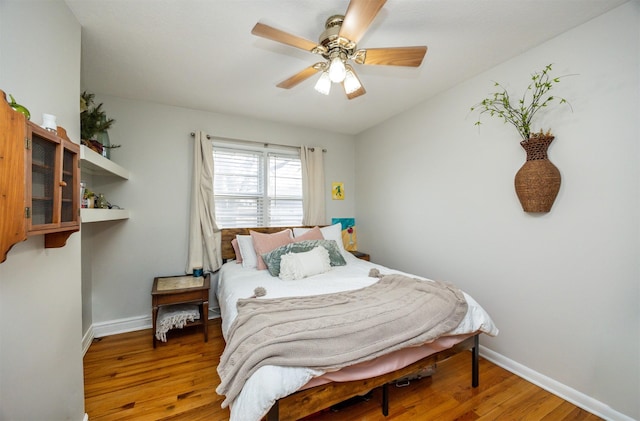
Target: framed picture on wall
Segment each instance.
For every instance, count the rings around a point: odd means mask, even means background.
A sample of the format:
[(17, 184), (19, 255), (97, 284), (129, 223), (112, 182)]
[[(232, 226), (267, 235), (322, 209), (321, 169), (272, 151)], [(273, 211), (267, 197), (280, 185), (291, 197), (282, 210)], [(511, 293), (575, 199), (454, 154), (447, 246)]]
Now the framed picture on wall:
[(357, 236), (355, 222), (355, 218), (332, 218), (332, 225), (339, 223), (342, 225), (342, 237), (344, 248), (348, 251), (357, 251)]
[(332, 199), (335, 200), (344, 200), (344, 183), (342, 182), (333, 182), (332, 185)]

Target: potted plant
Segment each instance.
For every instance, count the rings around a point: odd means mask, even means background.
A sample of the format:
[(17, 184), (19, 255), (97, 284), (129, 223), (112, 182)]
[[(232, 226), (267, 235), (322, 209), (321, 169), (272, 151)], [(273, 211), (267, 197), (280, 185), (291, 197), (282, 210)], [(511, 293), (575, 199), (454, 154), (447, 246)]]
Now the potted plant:
[(82, 198), (83, 202), (81, 207), (86, 208), (94, 208), (95, 200), (95, 193), (88, 188), (85, 188)]
[[(547, 153), (548, 146), (554, 139), (550, 129), (545, 132), (541, 129), (537, 132), (532, 131), (532, 123), (534, 118), (540, 110), (554, 104), (560, 105), (565, 104), (571, 108), (566, 99), (550, 94), (551, 89), (560, 81), (561, 77), (552, 77), (550, 73), (552, 69), (552, 63), (543, 69), (532, 74), (531, 81), (521, 98), (513, 99), (501, 83), (494, 82), (494, 86), (500, 89), (472, 107), (471, 111), (479, 111), (480, 117), (484, 114), (502, 119), (506, 123), (512, 124), (523, 139), (520, 143), (527, 153), (526, 161), (516, 175), (515, 180), (516, 193), (525, 212), (549, 212), (559, 191), (561, 179), (560, 172), (548, 158)], [(481, 123), (479, 119), (475, 123), (478, 127)]]
[(81, 95), (80, 102), (81, 114), (80, 112), (81, 134), (82, 144), (102, 155), (108, 157), (108, 153), (110, 149), (120, 147), (120, 145), (111, 145), (107, 133), (108, 130), (116, 120), (107, 118), (106, 114), (102, 109), (102, 103), (94, 106), (94, 100), (95, 94), (84, 91)]

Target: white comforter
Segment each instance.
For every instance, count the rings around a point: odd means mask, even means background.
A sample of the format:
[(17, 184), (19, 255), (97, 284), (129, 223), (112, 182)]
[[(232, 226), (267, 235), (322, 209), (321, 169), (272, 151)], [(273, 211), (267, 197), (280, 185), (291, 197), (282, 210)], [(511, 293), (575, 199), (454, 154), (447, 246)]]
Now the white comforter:
[[(284, 281), (276, 277), (272, 277), (267, 270), (260, 271), (245, 268), (233, 261), (227, 263), (221, 268), (217, 293), (222, 315), (222, 330), (224, 338), (237, 314), (236, 303), (238, 299), (252, 297), (256, 287), (263, 287), (266, 291), (266, 298), (314, 295), (363, 288), (374, 283), (379, 279), (367, 276), (371, 268), (377, 268), (382, 275), (396, 273), (417, 277), (358, 259), (347, 253), (347, 265), (333, 268), (328, 272), (301, 280), (293, 281)], [(322, 371), (293, 367), (266, 366), (261, 368), (249, 378), (240, 394), (231, 406), (231, 421), (243, 421), (260, 420), (277, 400), (298, 390), (314, 377), (322, 375)], [(468, 306), (467, 314), (461, 323), (449, 335), (469, 334), (480, 331), (491, 336), (497, 335), (498, 330), (485, 310), (471, 297), (465, 293)]]

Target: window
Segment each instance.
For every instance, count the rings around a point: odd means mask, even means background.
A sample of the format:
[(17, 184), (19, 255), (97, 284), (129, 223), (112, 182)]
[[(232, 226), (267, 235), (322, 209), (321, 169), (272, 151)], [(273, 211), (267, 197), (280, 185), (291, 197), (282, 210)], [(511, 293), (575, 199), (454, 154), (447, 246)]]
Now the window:
[(217, 221), (220, 228), (272, 226), (291, 226), (300, 225), (302, 221), (302, 174), (299, 154), (266, 148), (260, 150), (229, 146), (214, 145), (214, 191)]

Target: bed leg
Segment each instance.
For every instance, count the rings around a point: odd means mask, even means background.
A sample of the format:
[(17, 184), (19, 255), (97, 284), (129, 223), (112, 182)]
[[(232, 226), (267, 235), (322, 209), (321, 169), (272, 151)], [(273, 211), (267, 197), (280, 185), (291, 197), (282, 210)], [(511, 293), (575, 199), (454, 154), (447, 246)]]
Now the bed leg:
[(479, 336), (478, 334), (474, 336), (474, 345), (472, 349), (472, 387), (476, 388), (479, 384)]
[(276, 400), (275, 402), (269, 411), (266, 416), (266, 421), (278, 421), (279, 419), (279, 401)]
[(385, 383), (382, 387), (382, 412), (385, 417), (388, 416), (389, 411), (388, 409), (389, 399), (388, 392), (389, 394), (388, 386), (389, 388), (388, 383)]

